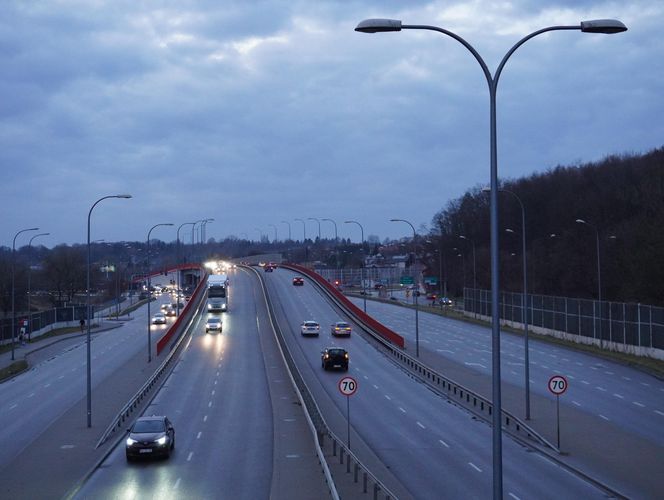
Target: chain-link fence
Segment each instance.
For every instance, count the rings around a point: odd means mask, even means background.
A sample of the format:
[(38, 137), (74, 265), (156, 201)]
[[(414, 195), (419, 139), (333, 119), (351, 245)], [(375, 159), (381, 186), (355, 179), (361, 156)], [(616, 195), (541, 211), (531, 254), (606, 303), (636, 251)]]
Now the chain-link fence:
[[(529, 325), (547, 331), (558, 332), (585, 338), (587, 342), (592, 342), (602, 345), (607, 342), (614, 346), (619, 345), (645, 348), (664, 349), (664, 308), (642, 304), (612, 302), (563, 297), (536, 295), (529, 295), (526, 309), (528, 316), (527, 321)], [(523, 327), (523, 294), (506, 292), (501, 292), (499, 302), (501, 320)], [(489, 318), (491, 314), (491, 292), (487, 290), (467, 288), (464, 291), (464, 311)]]

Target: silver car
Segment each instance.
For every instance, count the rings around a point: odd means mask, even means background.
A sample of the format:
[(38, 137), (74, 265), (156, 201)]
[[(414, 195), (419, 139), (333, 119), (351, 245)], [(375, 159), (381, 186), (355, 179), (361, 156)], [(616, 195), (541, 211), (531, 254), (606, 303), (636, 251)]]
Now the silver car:
[(301, 334), (304, 336), (318, 336), (320, 332), (320, 326), (317, 322), (310, 320), (306, 320), (301, 325)]

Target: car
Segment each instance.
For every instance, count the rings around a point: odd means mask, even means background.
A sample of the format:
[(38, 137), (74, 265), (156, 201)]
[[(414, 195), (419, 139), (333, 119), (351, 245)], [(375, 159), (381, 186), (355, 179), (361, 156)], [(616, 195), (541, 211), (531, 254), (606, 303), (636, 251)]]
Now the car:
[(267, 272), (273, 272), (274, 268), (272, 265), (267, 265), (264, 267), (264, 271)]
[(452, 306), (453, 304), (453, 300), (447, 297), (442, 297), (439, 299), (439, 303), (444, 306)]
[(170, 306), (164, 309), (164, 314), (168, 317), (173, 317), (177, 315), (176, 313), (176, 309)]
[(295, 286), (303, 286), (304, 284), (304, 278), (299, 276), (293, 278), (292, 283)]
[(207, 320), (205, 328), (206, 333), (210, 332), (211, 331), (215, 331), (222, 332), (222, 321), (220, 317), (218, 316), (210, 316)]
[(154, 314), (152, 318), (152, 324), (155, 325), (162, 324), (166, 324), (167, 320), (165, 314), (161, 312), (157, 312), (159, 313)]
[(350, 324), (342, 321), (338, 321), (331, 325), (331, 334), (334, 336), (350, 336), (352, 328)]
[(321, 352), (322, 369), (326, 370), (330, 369), (340, 369), (344, 371), (348, 371), (349, 359), (348, 353), (345, 349), (337, 347), (329, 347)]
[(301, 334), (304, 336), (318, 336), (320, 331), (320, 324), (312, 320), (306, 320), (301, 325)]
[(169, 458), (175, 446), (175, 430), (171, 421), (165, 416), (144, 416), (138, 418), (128, 431), (129, 434), (126, 440), (126, 457), (127, 461), (131, 461), (135, 458), (161, 456)]

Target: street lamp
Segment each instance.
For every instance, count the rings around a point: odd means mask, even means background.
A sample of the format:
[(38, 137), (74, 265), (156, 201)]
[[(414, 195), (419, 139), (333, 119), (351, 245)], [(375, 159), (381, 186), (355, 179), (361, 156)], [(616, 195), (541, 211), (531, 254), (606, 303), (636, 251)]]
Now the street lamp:
[(306, 220), (309, 220), (316, 221), (318, 225), (318, 239), (320, 242), (321, 238), (321, 227), (320, 220), (317, 218), (310, 217)]
[(214, 222), (215, 218), (209, 218), (202, 221), (200, 230), (201, 232), (201, 245), (205, 244), (207, 242), (206, 233), (206, 225), (209, 223)]
[(289, 221), (283, 220), (280, 222), (283, 223), (287, 224), (288, 228), (288, 238), (290, 242), (292, 240), (291, 229), (291, 225)]
[[(361, 277), (362, 285), (363, 293), (362, 291), (363, 299), (363, 309), (366, 314), (366, 292), (364, 276), (364, 258), (362, 258), (361, 267)], [(344, 221), (345, 224), (355, 224), (359, 226), (361, 230), (362, 250), (363, 252), (364, 246), (364, 233), (362, 225), (358, 222), (353, 220)]]
[(602, 299), (601, 276), (600, 253), (600, 243), (599, 232), (598, 227), (582, 219), (576, 219), (575, 223), (583, 224), (588, 226), (594, 230), (596, 235), (596, 245), (597, 267), (597, 280), (598, 292), (599, 314), (599, 326), (598, 330), (600, 342), (600, 347), (603, 347), (602, 326)]
[(30, 228), (18, 231), (15, 235), (13, 239), (12, 252), (11, 271), (12, 281), (12, 322), (11, 326), (12, 336), (12, 349), (11, 360), (13, 361), (15, 358), (14, 348), (15, 338), (15, 246), (16, 238), (21, 234), (25, 232), (36, 231), (40, 228)]
[[(31, 267), (29, 263), (28, 268), (28, 291), (27, 295), (28, 299), (28, 308), (27, 306), (28, 314), (28, 321), (27, 330), (28, 342), (31, 338), (32, 326), (31, 301)], [(28, 248), (31, 249), (32, 241), (38, 237), (50, 235), (50, 233), (41, 233), (34, 236), (29, 240)]]
[(194, 226), (195, 222), (185, 222), (179, 226), (177, 230), (176, 249), (176, 265), (177, 281), (176, 304), (176, 316), (179, 317), (180, 307), (179, 308), (180, 300), (180, 293), (181, 287), (180, 278), (181, 270), (179, 269), (180, 259), (180, 238), (179, 236), (181, 228), (186, 225), (190, 225)]
[[(150, 227), (152, 228), (148, 231), (147, 240), (147, 261), (148, 289), (148, 308), (147, 312), (148, 320), (148, 362), (151, 362), (152, 357), (151, 354), (151, 316), (150, 312), (151, 296), (151, 280), (150, 257), (150, 237), (151, 233), (156, 227), (165, 226), (174, 226), (174, 223), (160, 223)], [(175, 301), (179, 303), (179, 298)]]
[(97, 200), (90, 208), (87, 219), (87, 259), (86, 302), (87, 306), (86, 310), (87, 330), (86, 340), (87, 348), (87, 411), (87, 427), (90, 428), (92, 423), (91, 420), (92, 411), (91, 404), (91, 315), (90, 278), (91, 256), (91, 243), (90, 239), (91, 219), (91, 215), (93, 210), (101, 201), (112, 198), (128, 199), (133, 197), (129, 194), (118, 194), (105, 196)]
[(481, 67), (488, 85), (490, 101), (490, 178), (491, 262), (491, 279), (492, 349), (492, 388), (493, 410), (492, 414), (493, 434), (492, 444), (493, 452), (493, 498), (502, 498), (502, 449), (500, 363), (500, 329), (499, 308), (499, 243), (498, 198), (497, 137), (496, 114), (496, 97), (499, 78), (507, 61), (514, 52), (527, 41), (538, 35), (551, 31), (568, 30), (579, 30), (583, 32), (611, 34), (628, 30), (622, 22), (610, 19), (584, 21), (577, 25), (548, 27), (535, 31), (519, 40), (503, 57), (493, 77), (481, 55), (468, 42), (458, 35), (444, 28), (425, 25), (403, 25), (400, 20), (382, 19), (368, 19), (359, 23), (355, 30), (361, 32), (371, 33), (393, 31), (400, 31), (404, 29), (431, 30), (453, 38), (469, 50)]
[[(419, 332), (418, 309), (419, 283), (416, 279), (416, 289), (414, 293), (415, 305), (415, 314), (416, 348), (416, 357), (419, 357)], [(406, 220), (402, 219), (390, 219), (391, 222), (402, 222), (408, 224), (412, 228), (413, 234), (413, 264), (415, 263), (416, 255), (416, 232), (413, 224)], [(411, 268), (412, 271), (412, 265)]]
[(277, 229), (276, 225), (272, 224), (268, 224), (268, 226), (272, 227), (274, 230), (274, 242), (276, 243), (278, 239), (278, 236)]
[(338, 247), (337, 249), (338, 243), (338, 237), (337, 226), (336, 222), (332, 219), (328, 218), (323, 218), (320, 220), (331, 222), (334, 226), (335, 235), (334, 240), (335, 257), (335, 261), (337, 269), (339, 268), (339, 262)]
[(263, 234), (262, 230), (259, 228), (254, 228), (259, 234), (259, 243), (262, 242)]
[(460, 235), (459, 238), (471, 242), (473, 259), (473, 314), (475, 318), (477, 309), (475, 301), (476, 294), (477, 289), (476, 278), (476, 259), (475, 244), (474, 240), (471, 240), (464, 235)]
[(296, 218), (293, 220), (301, 222), (303, 225), (303, 244), (306, 240), (306, 224), (304, 220), (300, 218)]

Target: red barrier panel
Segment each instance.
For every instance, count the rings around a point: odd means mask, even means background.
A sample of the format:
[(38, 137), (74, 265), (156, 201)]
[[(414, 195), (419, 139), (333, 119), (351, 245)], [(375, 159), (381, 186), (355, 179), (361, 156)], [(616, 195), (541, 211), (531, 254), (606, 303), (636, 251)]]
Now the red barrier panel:
[(281, 267), (287, 268), (306, 275), (315, 280), (331, 292), (333, 296), (347, 308), (351, 310), (357, 316), (383, 338), (388, 341), (403, 349), (405, 345), (405, 341), (403, 337), (376, 320), (354, 304), (343, 294), (337, 288), (333, 286), (319, 274), (305, 267), (294, 264), (280, 264)]
[[(203, 278), (200, 280), (198, 285), (191, 297), (180, 313), (179, 317), (176, 320), (169, 328), (162, 338), (158, 341), (156, 347), (158, 357), (159, 355), (169, 342), (177, 331), (183, 319), (187, 317), (187, 313), (191, 304), (196, 302), (202, 290), (204, 290), (207, 284), (207, 280), (206, 278), (207, 274), (203, 273)], [(186, 269), (193, 269), (190, 264)], [(198, 268), (203, 272), (203, 268)]]

